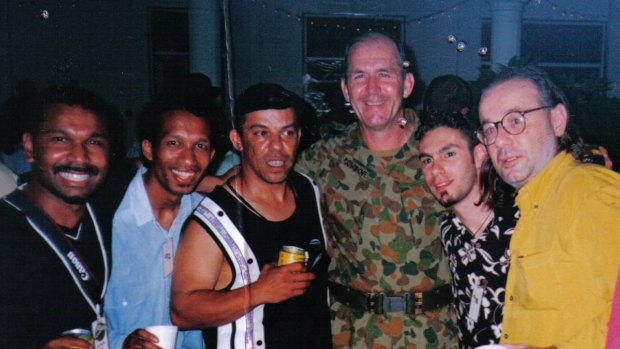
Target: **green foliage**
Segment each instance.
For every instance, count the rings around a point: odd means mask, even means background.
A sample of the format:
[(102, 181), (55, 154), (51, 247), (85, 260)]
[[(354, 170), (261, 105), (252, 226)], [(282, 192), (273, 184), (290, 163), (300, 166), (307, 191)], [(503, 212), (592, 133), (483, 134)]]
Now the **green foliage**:
[(620, 100), (616, 98), (612, 98), (607, 96), (609, 89), (609, 82), (604, 79), (578, 79), (571, 75), (554, 76), (554, 77), (559, 86), (563, 89), (569, 99), (571, 114), (572, 117), (586, 143), (601, 145), (608, 149), (616, 170), (620, 164)]

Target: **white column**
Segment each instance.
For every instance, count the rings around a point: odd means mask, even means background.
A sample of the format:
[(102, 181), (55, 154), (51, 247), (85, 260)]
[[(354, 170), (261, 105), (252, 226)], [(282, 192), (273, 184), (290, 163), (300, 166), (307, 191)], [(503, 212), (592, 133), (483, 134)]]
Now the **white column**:
[(214, 86), (221, 86), (221, 82), (220, 25), (220, 2), (217, 0), (189, 0), (188, 9), (189, 41), (189, 56), (190, 72), (202, 73), (209, 76)]
[(524, 5), (530, 0), (489, 0), (492, 12), (491, 39), (491, 66), (495, 71), (501, 65), (507, 65), (510, 59), (514, 56), (520, 56), (521, 31), (522, 16)]

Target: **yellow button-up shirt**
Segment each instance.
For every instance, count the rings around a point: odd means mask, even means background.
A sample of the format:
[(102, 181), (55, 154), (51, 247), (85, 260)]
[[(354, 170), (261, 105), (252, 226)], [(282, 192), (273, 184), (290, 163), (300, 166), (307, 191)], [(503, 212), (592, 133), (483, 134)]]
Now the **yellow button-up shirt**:
[(601, 166), (577, 163), (567, 152), (560, 152), (544, 169), (519, 191), (516, 199), (521, 215), (510, 244), (512, 259), (506, 287), (502, 343), (522, 343), (542, 347), (554, 345), (561, 349), (567, 348), (592, 349), (604, 347), (616, 277), (620, 263), (620, 175)]

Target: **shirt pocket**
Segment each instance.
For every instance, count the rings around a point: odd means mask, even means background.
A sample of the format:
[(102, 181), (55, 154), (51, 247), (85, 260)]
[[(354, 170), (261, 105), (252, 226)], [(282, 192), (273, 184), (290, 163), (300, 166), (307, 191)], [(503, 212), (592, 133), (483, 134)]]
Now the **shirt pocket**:
[(550, 251), (545, 251), (522, 256), (513, 257), (516, 259), (514, 267), (516, 268), (515, 291), (516, 302), (522, 303), (523, 307), (531, 310), (556, 308), (554, 305), (556, 301), (553, 290), (559, 285), (559, 281), (555, 275), (554, 267), (552, 262), (554, 254)]
[(128, 333), (137, 328), (154, 324), (158, 319), (153, 318), (152, 314), (154, 313), (152, 308), (156, 306), (153, 302), (154, 292), (156, 291), (151, 283), (143, 281), (133, 280), (135, 281), (114, 285), (110, 285), (109, 293), (110, 297), (105, 299), (106, 305), (107, 315), (118, 325), (114, 326), (119, 332)]

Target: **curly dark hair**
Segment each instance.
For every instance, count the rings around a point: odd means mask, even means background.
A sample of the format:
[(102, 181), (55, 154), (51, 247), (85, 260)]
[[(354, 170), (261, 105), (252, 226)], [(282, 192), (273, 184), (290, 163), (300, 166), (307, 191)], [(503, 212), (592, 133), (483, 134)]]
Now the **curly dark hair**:
[[(460, 132), (468, 144), (468, 148), (472, 154), (474, 149), (480, 142), (476, 135), (475, 128), (471, 121), (461, 114), (457, 112), (448, 112), (432, 111), (416, 131), (415, 137), (420, 141), (431, 131), (440, 127), (445, 127), (454, 129)], [(485, 204), (492, 208), (501, 207), (512, 202), (511, 198), (514, 194), (514, 190), (504, 182), (500, 178), (488, 157), (482, 165), (479, 181), (481, 190), (480, 200), (476, 205)]]
[(428, 86), (424, 95), (423, 109), (423, 113), (427, 114), (434, 111), (441, 112), (459, 112), (465, 108), (471, 108), (472, 98), (472, 90), (469, 84), (463, 79), (455, 75), (442, 75), (433, 79)]
[(117, 111), (113, 106), (92, 92), (82, 88), (74, 86), (52, 86), (39, 95), (34, 101), (34, 105), (28, 112), (25, 132), (35, 135), (41, 128), (50, 109), (58, 104), (62, 104), (70, 106), (78, 106), (93, 113), (106, 126), (106, 131), (110, 131), (111, 122), (115, 120)]
[[(172, 93), (164, 93), (155, 96), (147, 104), (141, 113), (138, 120), (136, 131), (137, 140), (140, 144), (143, 140), (149, 141), (152, 145), (156, 147), (163, 137), (164, 115), (171, 112), (178, 111), (187, 111), (195, 116), (204, 120), (211, 130), (211, 120), (219, 120), (220, 110), (210, 103), (194, 98), (190, 94), (182, 93), (178, 94)], [(150, 162), (144, 156), (140, 146), (140, 156), (142, 161), (148, 164)]]

